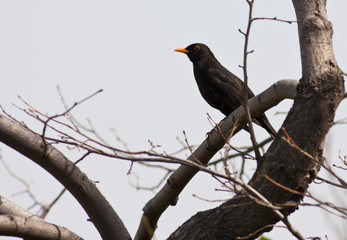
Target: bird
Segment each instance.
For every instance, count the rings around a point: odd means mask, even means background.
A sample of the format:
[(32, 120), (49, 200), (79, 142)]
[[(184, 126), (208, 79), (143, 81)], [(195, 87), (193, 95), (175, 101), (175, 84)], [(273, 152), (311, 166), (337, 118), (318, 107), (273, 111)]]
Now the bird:
[[(236, 109), (244, 103), (244, 82), (222, 65), (216, 58), (208, 46), (202, 43), (194, 43), (185, 48), (178, 48), (174, 50), (177, 52), (185, 53), (193, 64), (193, 68), (194, 76), (200, 92), (202, 96), (209, 105), (217, 109), (226, 116), (232, 113)], [(262, 127), (269, 133), (272, 138), (275, 138), (276, 132), (272, 126), (264, 113), (263, 113), (251, 121)], [(254, 97), (254, 93), (248, 88), (248, 99)], [(243, 129), (250, 131), (247, 126)]]

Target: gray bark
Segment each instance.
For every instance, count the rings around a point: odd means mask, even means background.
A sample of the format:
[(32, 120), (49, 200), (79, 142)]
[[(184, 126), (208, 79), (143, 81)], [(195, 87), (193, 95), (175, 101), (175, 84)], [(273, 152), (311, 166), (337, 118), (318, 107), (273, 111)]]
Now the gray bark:
[[(154, 198), (149, 201), (143, 209), (144, 213), (141, 220), (140, 225), (135, 237), (136, 240), (140, 240), (151, 239), (156, 227), (157, 222), (162, 213), (166, 210), (169, 205), (174, 205), (175, 201), (182, 190), (198, 171), (198, 169), (183, 165), (176, 170), (170, 177), (167, 182)], [(221, 134), (214, 129), (209, 136), (192, 154), (188, 159), (192, 161), (198, 159), (200, 163), (207, 164), (212, 157), (224, 146), (226, 140), (243, 128), (247, 124), (245, 108), (241, 106), (226, 118), (223, 121), (220, 126)], [(298, 82), (295, 80), (280, 80), (265, 91), (249, 100), (249, 106), (252, 116), (258, 116), (268, 109), (276, 105), (284, 99), (287, 98), (293, 99), (296, 95), (296, 87)]]
[[(325, 0), (293, 0), (298, 22), (298, 26), (302, 63), (302, 77), (297, 89), (297, 96), (291, 109), (283, 125), (289, 135), (300, 149), (312, 156), (313, 160), (299, 150), (295, 148), (281, 138), (286, 136), (282, 130), (269, 148), (267, 152), (258, 163), (257, 169), (249, 184), (270, 201), (274, 204), (294, 203), (298, 204), (301, 200), (309, 185), (318, 173), (321, 164), (324, 160), (323, 154), (324, 140), (333, 122), (335, 111), (343, 96), (344, 90), (344, 81), (335, 59), (332, 46), (332, 26), (326, 17)], [(279, 221), (278, 217), (268, 208), (255, 203), (246, 196), (238, 193), (234, 198), (216, 208), (196, 214), (171, 235), (168, 239), (235, 239), (240, 236), (249, 239), (253, 239), (263, 232), (271, 230), (273, 225)], [(274, 184), (265, 178), (264, 174), (268, 175), (271, 179), (284, 186), (302, 194), (296, 194)], [(281, 212), (286, 216), (296, 210), (296, 206), (282, 208)]]
[(22, 125), (0, 114), (0, 141), (24, 155), (39, 165), (56, 178), (59, 182), (63, 184), (82, 206), (99, 232), (103, 239), (130, 239), (130, 236), (121, 220), (108, 202), (94, 184), (79, 168), (59, 151), (44, 140), (43, 137), (26, 128)]
[(21, 237), (26, 239), (45, 240), (55, 240), (57, 239), (62, 240), (81, 240), (83, 239), (71, 232), (65, 228), (46, 222), (41, 219), (35, 219), (14, 215), (0, 215), (0, 231), (1, 235)]

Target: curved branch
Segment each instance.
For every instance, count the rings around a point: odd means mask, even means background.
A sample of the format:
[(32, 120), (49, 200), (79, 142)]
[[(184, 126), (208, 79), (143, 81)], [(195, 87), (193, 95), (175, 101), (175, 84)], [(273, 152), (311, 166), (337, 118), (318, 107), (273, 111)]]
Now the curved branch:
[[(308, 1), (292, 0), (297, 15), (301, 54), (303, 75), (297, 87), (297, 95), (282, 127), (275, 139), (268, 149), (266, 154), (257, 163), (257, 168), (249, 184), (270, 202), (281, 207), (282, 215), (287, 216), (296, 210), (310, 184), (315, 178), (324, 160), (323, 153), (324, 140), (327, 133), (332, 125), (336, 109), (343, 96), (344, 90), (344, 82), (334, 57), (332, 45), (332, 26), (326, 17), (325, 0)], [(173, 240), (188, 239), (237, 239), (241, 237), (245, 239), (254, 239), (262, 232), (271, 230), (273, 225), (280, 220), (268, 209), (253, 201), (247, 196), (238, 192), (234, 197), (216, 208), (198, 213), (186, 222), (168, 238)], [(292, 228), (291, 233), (298, 239), (304, 238)], [(269, 181), (265, 174), (273, 180)], [(297, 191), (288, 191), (288, 189)]]
[(0, 196), (0, 215), (13, 215), (20, 216), (33, 219), (36, 220), (41, 220), (43, 219), (33, 214), (27, 210), (15, 204), (2, 196)]
[(43, 137), (29, 130), (22, 125), (0, 114), (0, 141), (24, 155), (32, 160), (43, 168), (53, 176), (68, 189), (70, 193), (74, 196), (84, 209), (99, 232), (103, 239), (130, 239), (130, 236), (121, 220), (108, 202), (95, 185), (78, 167), (55, 148), (43, 140)]
[(39, 239), (50, 240), (57, 240), (55, 239), (64, 240), (79, 240), (83, 239), (65, 228), (40, 220), (20, 216), (6, 215), (0, 215), (0, 235), (11, 236), (34, 239), (41, 240)]
[(24, 209), (5, 198), (0, 195), (0, 235), (14, 236), (27, 238), (32, 239), (67, 239), (71, 240), (74, 239), (82, 239), (82, 238), (65, 228), (60, 226), (54, 225), (50, 223), (46, 222), (41, 218)]
[[(190, 180), (191, 180), (198, 171), (198, 169), (182, 165), (171, 175), (167, 182), (163, 187), (145, 206), (143, 210), (144, 212), (137, 232), (135, 238), (139, 240), (150, 239), (154, 233), (157, 223), (162, 213), (166, 210), (169, 205), (175, 205), (177, 197)], [(201, 164), (207, 164), (217, 151), (218, 152), (224, 145), (226, 140), (230, 138), (240, 130), (247, 123), (245, 110), (242, 105), (226, 118), (224, 120), (220, 125), (220, 128), (217, 132), (215, 128), (209, 136), (192, 154), (188, 159), (194, 161), (198, 160)], [(249, 109), (254, 118), (287, 98), (294, 99), (296, 96), (296, 87), (299, 81), (293, 80), (280, 80), (265, 91), (249, 100)]]

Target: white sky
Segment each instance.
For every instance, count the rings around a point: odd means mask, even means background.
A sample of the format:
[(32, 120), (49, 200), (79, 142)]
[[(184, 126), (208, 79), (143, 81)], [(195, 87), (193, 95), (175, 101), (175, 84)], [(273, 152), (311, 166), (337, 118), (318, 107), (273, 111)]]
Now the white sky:
[[(222, 114), (208, 106), (199, 94), (193, 75), (191, 62), (182, 54), (174, 52), (175, 48), (184, 47), (194, 42), (205, 42), (223, 64), (242, 79), (242, 71), (238, 66), (242, 64), (243, 36), (237, 31), (246, 27), (248, 5), (243, 0), (235, 1), (181, 1), (132, 0), (128, 1), (27, 1), (1, 0), (0, 5), (0, 77), (2, 84), (0, 91), (0, 103), (8, 112), (38, 130), (42, 127), (14, 107), (13, 103), (24, 106), (17, 97), (19, 95), (38, 109), (49, 114), (61, 113), (63, 109), (55, 86), (59, 85), (68, 103), (72, 104), (101, 89), (105, 89), (102, 93), (79, 106), (73, 113), (81, 122), (86, 123), (85, 119), (90, 119), (101, 135), (112, 142), (113, 138), (110, 129), (114, 128), (131, 150), (146, 150), (150, 148), (147, 139), (162, 145), (162, 149), (170, 153), (178, 149), (177, 136), (183, 139), (182, 130), (186, 131), (190, 144), (200, 144), (211, 127), (207, 120), (207, 112), (217, 121), (223, 118)], [(255, 52), (249, 56), (249, 84), (254, 93), (259, 93), (278, 80), (286, 78), (299, 79), (301, 74), (300, 56), (296, 25), (269, 21), (259, 21), (254, 23), (251, 34), (250, 47)], [(97, 185), (123, 220), (131, 235), (135, 234), (144, 205), (154, 194), (150, 192), (138, 191), (128, 185), (128, 162), (91, 156), (79, 165), (90, 178), (101, 182)], [(226, 199), (228, 195), (214, 190), (220, 185), (202, 172), (189, 184), (180, 197), (179, 205), (171, 208), (161, 217), (156, 235), (157, 239), (163, 239), (196, 212), (215, 207), (221, 203), (210, 203), (194, 198), (192, 194), (209, 199)], [(15, 172), (32, 184), (32, 189), (39, 199), (49, 204), (62, 188), (55, 180), (30, 161), (1, 144), (1, 155)], [(66, 227), (87, 239), (101, 239), (92, 224), (86, 221), (87, 216), (68, 192), (49, 214), (47, 220)], [(341, 220), (333, 218), (335, 224), (328, 223), (316, 208), (302, 208), (291, 216), (294, 225), (307, 237), (328, 235), (329, 239), (337, 239), (334, 234), (343, 231)], [(347, 72), (347, 58), (346, 1), (330, 0), (328, 4), (328, 16), (334, 27), (334, 47), (337, 60), (343, 71)], [(296, 20), (291, 1), (256, 0), (254, 16)], [(32, 203), (25, 194), (12, 196), (24, 188), (0, 166), (0, 177), (1, 181), (0, 194), (26, 208)], [(347, 127), (335, 126), (327, 138), (328, 150), (325, 154), (330, 161), (337, 162), (338, 150), (347, 155), (345, 136)], [(161, 178), (163, 172), (135, 166), (133, 172), (139, 176), (142, 185), (152, 186)], [(285, 116), (274, 114), (278, 111), (288, 111), (292, 102), (287, 100), (267, 112), (270, 122), (278, 130)], [(321, 185), (312, 185), (311, 190), (326, 200), (331, 200), (328, 196), (338, 194), (329, 192)], [(240, 133), (230, 142), (236, 146), (250, 145), (250, 141), (246, 133)], [(267, 235), (274, 239), (292, 239), (285, 229), (278, 229)], [(345, 100), (337, 111), (336, 120), (346, 117), (347, 105)], [(67, 151), (64, 147), (64, 152), (72, 160), (77, 160), (82, 153)], [(258, 140), (267, 137), (267, 133), (258, 127), (257, 132)]]

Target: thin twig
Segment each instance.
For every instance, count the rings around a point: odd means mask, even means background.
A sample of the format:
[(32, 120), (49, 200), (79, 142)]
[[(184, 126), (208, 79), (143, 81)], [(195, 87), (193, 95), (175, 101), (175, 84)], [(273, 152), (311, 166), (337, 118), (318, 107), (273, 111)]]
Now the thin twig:
[(43, 220), (45, 218), (51, 209), (58, 201), (63, 195), (66, 191), (66, 188), (64, 188), (52, 202), (47, 206), (43, 208), (43, 211), (40, 216)]
[(247, 28), (245, 33), (244, 33), (240, 30), (239, 30), (245, 37), (243, 60), (243, 66), (242, 66), (244, 78), (244, 105), (247, 117), (247, 121), (249, 126), (249, 130), (253, 147), (256, 157), (257, 160), (260, 160), (261, 155), (260, 154), (254, 132), (252, 120), (248, 104), (248, 81), (247, 64), (247, 60), (248, 54), (252, 52), (248, 52), (248, 45), (250, 33), (250, 31), (252, 23), (252, 18), (253, 6), (254, 0), (246, 0), (249, 6), (249, 12)]
[(252, 19), (254, 20), (252, 21), (259, 20), (269, 20), (282, 22), (290, 24), (294, 23), (298, 23), (297, 22), (296, 20), (287, 20), (279, 19), (276, 17), (271, 18), (269, 17), (257, 17)]

